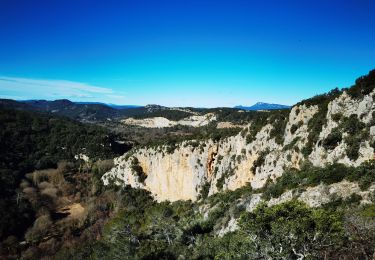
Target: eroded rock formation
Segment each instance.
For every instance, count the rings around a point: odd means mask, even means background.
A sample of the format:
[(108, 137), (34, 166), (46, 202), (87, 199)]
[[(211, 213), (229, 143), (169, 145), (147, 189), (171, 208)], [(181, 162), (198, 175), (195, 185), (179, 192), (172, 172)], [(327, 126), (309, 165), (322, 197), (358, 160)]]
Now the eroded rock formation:
[[(215, 142), (211, 140), (203, 141), (195, 141), (195, 146), (191, 140), (180, 143), (172, 152), (166, 146), (136, 149), (116, 159), (114, 168), (102, 177), (105, 184), (114, 181), (120, 185), (128, 184), (134, 187), (148, 189), (158, 201), (192, 200), (196, 200), (204, 187), (209, 186), (209, 194), (228, 189), (233, 190), (250, 183), (253, 188), (260, 188), (264, 186), (268, 179), (272, 180), (282, 175), (284, 169), (292, 167), (299, 168), (301, 163), (309, 161), (316, 166), (323, 166), (328, 163), (338, 162), (356, 166), (362, 162), (374, 158), (374, 150), (370, 145), (374, 138), (375, 130), (371, 123), (373, 119), (373, 113), (375, 109), (374, 96), (374, 91), (360, 99), (354, 99), (344, 92), (329, 103), (325, 110), (317, 105), (300, 104), (293, 107), (290, 111), (285, 127), (276, 131), (281, 131), (283, 138), (282, 143), (276, 141), (271, 132), (274, 127), (272, 123), (265, 124), (250, 142), (245, 139), (249, 132), (249, 126), (245, 127), (243, 131), (237, 135)], [(333, 148), (327, 149), (322, 143), (340, 123), (353, 115), (357, 120), (365, 125), (366, 139), (360, 140), (357, 159), (349, 158), (347, 154), (346, 131), (341, 133), (343, 137)], [(311, 129), (309, 122), (319, 111), (326, 111), (323, 117), (325, 122), (313, 143), (309, 153), (303, 152), (309, 141)], [(142, 183), (132, 168), (132, 158), (137, 158), (147, 178)]]

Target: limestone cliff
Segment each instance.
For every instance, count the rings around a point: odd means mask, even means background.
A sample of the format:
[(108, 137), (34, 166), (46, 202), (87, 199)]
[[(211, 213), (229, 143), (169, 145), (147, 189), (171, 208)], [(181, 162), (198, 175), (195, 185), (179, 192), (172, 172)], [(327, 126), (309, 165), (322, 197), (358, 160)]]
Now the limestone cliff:
[(208, 113), (204, 115), (193, 115), (178, 121), (169, 120), (169, 119), (162, 117), (154, 117), (150, 118), (140, 119), (129, 118), (122, 120), (122, 123), (126, 125), (137, 126), (139, 126), (147, 128), (159, 128), (170, 127), (179, 125), (197, 127), (204, 126), (216, 120), (216, 116), (212, 113)]
[[(281, 175), (285, 169), (290, 167), (299, 168), (301, 164), (308, 161), (317, 166), (323, 166), (328, 163), (339, 162), (349, 165), (358, 165), (362, 162), (374, 158), (374, 150), (371, 146), (375, 133), (373, 114), (375, 110), (374, 91), (360, 98), (353, 98), (344, 91), (337, 95), (324, 106), (319, 104), (312, 105), (307, 102), (303, 102), (291, 108), (284, 124), (275, 124), (269, 121), (260, 127), (252, 139), (247, 137), (251, 134), (251, 127), (254, 122), (244, 128), (242, 132), (237, 135), (215, 142), (211, 140), (202, 141), (185, 141), (181, 143), (174, 149), (164, 146), (149, 148), (138, 148), (116, 159), (114, 168), (101, 177), (106, 185), (112, 180), (119, 184), (127, 184), (132, 186), (149, 190), (158, 201), (169, 200), (196, 200), (202, 191), (208, 189), (209, 194), (228, 189), (233, 190), (250, 183), (253, 188), (260, 188), (264, 186), (268, 179), (272, 180)], [(360, 130), (363, 135), (359, 136), (357, 130), (348, 129), (348, 120), (354, 121), (361, 126)], [(348, 155), (348, 148), (353, 147), (353, 138), (357, 141), (358, 151), (350, 151), (352, 155)], [(321, 131), (314, 135), (312, 131), (316, 131), (317, 127), (312, 127), (312, 123), (317, 124), (318, 115), (322, 118), (317, 128)], [(276, 140), (275, 131), (282, 137), (281, 142)], [(337, 140), (332, 138), (332, 132), (337, 132)]]

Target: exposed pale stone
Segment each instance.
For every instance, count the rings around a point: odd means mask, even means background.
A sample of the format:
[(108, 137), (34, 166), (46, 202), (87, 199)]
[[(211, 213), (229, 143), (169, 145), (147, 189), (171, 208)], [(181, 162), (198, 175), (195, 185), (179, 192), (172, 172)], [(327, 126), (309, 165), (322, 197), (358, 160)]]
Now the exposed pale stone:
[(81, 153), (79, 154), (74, 156), (75, 159), (78, 160), (80, 159), (87, 163), (88, 161), (89, 163), (90, 159), (87, 155)]
[[(371, 185), (367, 190), (362, 191), (359, 186), (357, 182), (350, 182), (345, 180), (340, 182), (329, 185), (320, 184), (320, 185), (313, 187), (308, 187), (303, 191), (293, 190), (289, 190), (280, 195), (278, 198), (272, 198), (266, 202), (269, 207), (276, 205), (296, 199), (305, 203), (311, 207), (318, 207), (330, 202), (336, 199), (340, 198), (345, 199), (349, 198), (352, 194), (359, 194), (362, 198), (361, 203), (371, 203), (370, 195), (375, 192), (375, 184)], [(250, 212), (254, 211), (257, 206), (263, 201), (261, 192), (258, 194), (254, 194), (239, 204), (246, 207), (246, 211)]]
[(159, 128), (170, 127), (178, 125), (183, 125), (197, 127), (203, 126), (208, 124), (211, 122), (216, 120), (216, 116), (212, 113), (208, 113), (202, 116), (198, 115), (194, 115), (178, 121), (169, 120), (169, 119), (162, 117), (156, 117), (141, 119), (128, 118), (122, 121), (125, 125), (129, 125), (138, 126), (149, 128)]
[(260, 193), (256, 193), (258, 194), (253, 194), (242, 204), (246, 207), (246, 211), (251, 212), (263, 201), (262, 198), (262, 194)]
[(218, 236), (221, 237), (225, 235), (227, 233), (232, 232), (238, 229), (238, 227), (237, 220), (235, 218), (231, 218), (225, 227), (224, 227), (217, 232)]
[(244, 125), (233, 124), (232, 122), (218, 122), (217, 127), (218, 129), (227, 128), (242, 128), (246, 126)]
[[(308, 128), (308, 123), (318, 111), (318, 106), (297, 105), (291, 109), (286, 127), (284, 131), (284, 143), (280, 145), (276, 143), (274, 139), (270, 138), (270, 133), (273, 127), (271, 124), (266, 125), (257, 133), (253, 142), (247, 144), (245, 136), (241, 133), (215, 143), (211, 140), (199, 142), (199, 147), (194, 148), (186, 141), (177, 146), (175, 151), (170, 154), (166, 153), (166, 147), (161, 147), (145, 149), (139, 149), (133, 152), (132, 156), (136, 157), (147, 176), (144, 184), (139, 182), (137, 176), (131, 169), (131, 156), (128, 160), (126, 155), (120, 157), (115, 160), (115, 167), (103, 176), (104, 183), (108, 184), (109, 180), (113, 178), (137, 188), (143, 188), (149, 190), (158, 201), (167, 200), (173, 201), (178, 200), (196, 200), (203, 186), (208, 182), (209, 186), (209, 196), (220, 191), (217, 186), (218, 180), (224, 180), (222, 190), (228, 189), (233, 190), (250, 183), (253, 188), (262, 188), (269, 178), (273, 180), (283, 174), (285, 168), (298, 168), (305, 159), (317, 166), (323, 166), (329, 163), (337, 162), (356, 166), (365, 161), (374, 158), (374, 150), (369, 144), (369, 140), (363, 140), (359, 152), (359, 158), (355, 161), (351, 161), (346, 155), (346, 145), (343, 140), (333, 151), (327, 151), (320, 144), (338, 124), (331, 119), (333, 114), (340, 113), (347, 117), (353, 114), (357, 115), (359, 119), (366, 123), (371, 121), (375, 105), (373, 101), (373, 93), (360, 100), (351, 99), (349, 95), (344, 93), (328, 104), (327, 123), (323, 126), (318, 140), (311, 154), (306, 159), (301, 151), (306, 144), (309, 135)], [(254, 170), (253, 165), (260, 155), (266, 152), (263, 164)], [(284, 150), (285, 146), (291, 143), (297, 137), (298, 141), (294, 143), (299, 149)], [(292, 134), (291, 127), (298, 124), (302, 122), (300, 127)], [(371, 136), (375, 135), (375, 131), (372, 126), (369, 131)]]
[[(341, 114), (345, 117), (349, 117), (353, 114), (357, 116), (360, 121), (367, 123), (372, 119), (372, 113), (375, 109), (375, 103), (373, 100), (373, 93), (367, 95), (362, 99), (353, 99), (345, 92), (328, 104), (328, 111), (326, 116), (327, 122), (323, 127), (318, 141), (308, 159), (316, 166), (323, 166), (328, 163), (337, 162), (349, 165), (357, 166), (362, 163), (362, 162), (373, 158), (373, 150), (368, 143), (363, 143), (360, 149), (360, 157), (355, 161), (351, 161), (346, 155), (346, 144), (342, 141), (333, 151), (326, 151), (323, 147), (319, 145), (331, 132), (339, 124), (332, 119), (332, 115), (337, 114)], [(370, 129), (370, 135), (371, 133), (371, 127)]]
[[(307, 125), (309, 121), (315, 114), (318, 110), (318, 106), (312, 106), (308, 107), (305, 105), (300, 105), (292, 108), (290, 113), (289, 115), (289, 119), (285, 129), (284, 140), (284, 145), (286, 145), (293, 141), (296, 137), (300, 137), (300, 142), (307, 139), (308, 135), (307, 129)], [(292, 135), (291, 131), (291, 127), (294, 125), (298, 125), (301, 121), (303, 123)], [(298, 113), (296, 112), (299, 111)]]

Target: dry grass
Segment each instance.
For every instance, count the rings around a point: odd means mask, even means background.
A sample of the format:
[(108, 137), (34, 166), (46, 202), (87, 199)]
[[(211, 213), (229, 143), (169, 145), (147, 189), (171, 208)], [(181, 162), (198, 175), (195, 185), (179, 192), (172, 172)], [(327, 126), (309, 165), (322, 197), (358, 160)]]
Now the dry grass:
[(23, 192), (25, 197), (31, 204), (36, 205), (38, 202), (38, 197), (36, 189), (32, 187), (27, 187), (23, 189)]
[(38, 187), (41, 191), (42, 190), (49, 188), (55, 187), (54, 186), (54, 185), (46, 181), (44, 181), (40, 183), (39, 182)]
[(97, 168), (100, 174), (102, 174), (110, 170), (114, 165), (114, 163), (112, 159), (107, 159), (109, 160), (98, 160), (95, 164), (95, 165)]
[(55, 185), (62, 185), (65, 181), (64, 177), (64, 173), (68, 172), (72, 169), (73, 165), (72, 163), (68, 163), (68, 162), (63, 161), (58, 163), (58, 165), (57, 169), (51, 169), (37, 170), (31, 173), (26, 174), (26, 178), (32, 180), (34, 185), (38, 185), (40, 182), (47, 181)]
[(41, 239), (44, 235), (45, 236), (48, 230), (48, 229), (52, 224), (52, 222), (49, 215), (43, 215), (39, 217), (35, 220), (35, 221), (32, 228), (31, 228), (26, 232), (25, 237), (27, 240), (28, 241), (32, 242), (33, 241)]
[(57, 197), (58, 189), (57, 189), (53, 187), (48, 187), (50, 188), (47, 188), (41, 191), (41, 194), (44, 195), (45, 195), (55, 200)]

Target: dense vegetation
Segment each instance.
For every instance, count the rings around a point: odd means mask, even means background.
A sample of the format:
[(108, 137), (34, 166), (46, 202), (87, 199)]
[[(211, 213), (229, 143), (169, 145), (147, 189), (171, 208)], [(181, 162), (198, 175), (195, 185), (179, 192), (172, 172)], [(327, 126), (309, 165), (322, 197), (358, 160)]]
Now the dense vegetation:
[(0, 109), (0, 142), (0, 184), (0, 210), (2, 213), (0, 219), (0, 239), (2, 240), (11, 234), (22, 237), (25, 230), (34, 221), (34, 211), (30, 204), (22, 195), (19, 185), (26, 174), (38, 170), (57, 167), (57, 163), (62, 160), (74, 160), (75, 155), (82, 153), (95, 160), (101, 159), (112, 158), (117, 154), (121, 154), (130, 148), (124, 144), (120, 144), (116, 142), (117, 137), (103, 128), (92, 125), (87, 125), (64, 118), (60, 118), (47, 115), (42, 115), (31, 112)]
[(204, 109), (198, 110), (205, 113), (215, 113), (216, 116), (218, 121), (223, 122), (230, 122), (234, 124), (241, 125), (245, 125), (251, 122), (259, 120), (261, 118), (266, 117), (271, 113), (277, 113), (280, 111), (285, 111), (286, 114), (289, 109), (284, 110), (268, 111), (247, 111), (239, 109), (229, 108), (212, 108), (210, 109)]
[(241, 130), (241, 128), (224, 128), (220, 129), (216, 127), (216, 123), (212, 123), (205, 126), (199, 127), (193, 127), (179, 126), (175, 128), (180, 129), (184, 132), (189, 134), (169, 134), (163, 138), (153, 140), (146, 145), (151, 146), (157, 146), (161, 145), (174, 146), (178, 143), (188, 140), (193, 140), (197, 141), (210, 139), (214, 141), (218, 141), (227, 137), (237, 135)]
[(0, 99), (0, 107), (4, 109), (13, 109), (31, 111), (47, 113), (52, 113), (56, 115), (63, 116), (82, 121), (101, 121), (109, 119), (118, 118), (122, 110), (117, 110), (103, 104), (80, 104), (72, 102), (68, 100), (61, 100), (49, 101), (43, 100), (19, 101)]
[[(371, 256), (374, 251), (374, 206), (357, 206), (358, 201), (337, 203), (319, 208), (311, 208), (300, 202), (292, 201), (270, 207), (262, 203), (252, 212), (246, 212), (237, 201), (242, 196), (251, 194), (251, 190), (245, 189), (218, 194), (198, 204), (188, 202), (160, 203), (154, 202), (147, 192), (128, 188), (124, 188), (120, 193), (119, 213), (106, 224), (103, 229), (103, 238), (99, 241), (89, 241), (78, 248), (71, 247), (62, 249), (58, 255), (58, 259), (72, 258), (77, 259), (121, 259), (124, 255), (131, 259), (179, 259), (183, 257), (190, 259), (262, 259), (266, 258), (287, 259), (297, 259), (302, 256), (310, 259), (337, 258), (341, 257), (364, 258)], [(221, 236), (216, 234), (233, 217), (238, 218), (239, 229)], [(210, 206), (206, 218), (202, 212), (202, 208)]]
[(137, 119), (141, 119), (153, 117), (163, 117), (173, 121), (177, 121), (193, 115), (195, 115), (193, 113), (188, 110), (178, 109), (169, 108), (155, 105), (151, 105), (153, 106), (148, 106), (139, 108), (135, 108), (124, 110), (122, 113), (123, 116), (136, 118)]
[(163, 146), (167, 147), (170, 152), (174, 151), (178, 144), (184, 141), (190, 141), (190, 142), (198, 145), (199, 141), (211, 139), (215, 141), (218, 141), (227, 137), (237, 135), (242, 129), (237, 127), (233, 128), (217, 128), (217, 123), (213, 122), (205, 126), (197, 127), (177, 125), (177, 126), (161, 128), (148, 128), (129, 126), (125, 128), (114, 123), (106, 123), (104, 126), (111, 129), (120, 134), (127, 140), (132, 140), (135, 146), (140, 147), (158, 147)]
[(165, 107), (154, 105), (143, 107), (121, 107), (117, 108), (111, 107), (105, 104), (93, 103), (83, 104), (85, 103), (75, 103), (68, 100), (59, 100), (51, 101), (41, 100), (19, 101), (0, 99), (0, 107), (7, 109), (12, 109), (51, 113), (61, 116), (63, 116), (82, 121), (89, 121), (93, 122), (115, 120), (125, 117), (129, 117), (142, 118), (162, 116), (172, 120), (178, 120), (186, 117), (192, 115), (192, 113), (177, 109), (170, 109)]
[(365, 95), (367, 95), (373, 91), (375, 87), (375, 70), (372, 70), (366, 75), (359, 78), (355, 81), (355, 85), (351, 86), (348, 90), (347, 88), (347, 93), (352, 97), (357, 99), (361, 98)]

